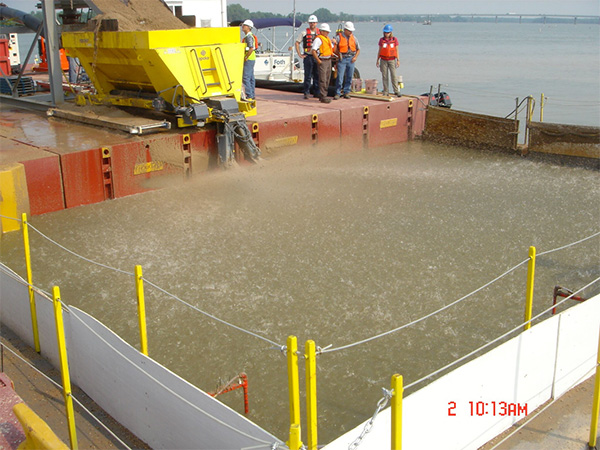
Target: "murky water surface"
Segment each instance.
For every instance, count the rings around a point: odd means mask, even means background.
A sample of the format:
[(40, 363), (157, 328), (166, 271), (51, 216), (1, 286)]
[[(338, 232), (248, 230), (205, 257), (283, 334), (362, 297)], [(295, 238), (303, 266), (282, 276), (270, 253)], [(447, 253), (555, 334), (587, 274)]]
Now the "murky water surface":
[[(301, 349), (307, 339), (336, 348), (403, 325), (460, 298), (526, 259), (529, 246), (536, 246), (539, 254), (598, 232), (600, 188), (598, 171), (556, 165), (515, 157), (415, 142), (375, 151), (329, 154), (325, 150), (289, 152), (255, 167), (206, 174), (168, 189), (32, 218), (32, 225), (73, 251), (104, 264), (130, 272), (141, 263), (146, 278), (198, 308), (283, 345), (288, 335), (297, 335)], [(392, 335), (350, 349), (321, 355), (318, 359), (319, 443), (325, 443), (369, 417), (393, 373), (404, 374), (405, 385), (460, 357), (521, 323), (523, 317), (526, 271), (525, 264), (490, 287), (442, 313)], [(150, 355), (203, 390), (214, 390), (219, 379), (227, 380), (243, 370), (249, 375), (251, 418), (286, 441), (288, 424), (286, 360), (271, 344), (214, 321), (147, 286), (146, 290)], [(133, 345), (138, 345), (134, 279), (79, 260), (32, 232), (34, 281), (46, 291), (59, 284), (63, 300), (94, 315)], [(534, 313), (551, 306), (554, 285), (577, 289), (600, 275), (600, 237), (571, 248), (538, 258)], [(21, 236), (12, 233), (2, 241), (2, 260), (24, 275)], [(240, 392), (219, 397), (239, 412), (244, 410)], [(592, 288), (585, 295), (599, 292)]]

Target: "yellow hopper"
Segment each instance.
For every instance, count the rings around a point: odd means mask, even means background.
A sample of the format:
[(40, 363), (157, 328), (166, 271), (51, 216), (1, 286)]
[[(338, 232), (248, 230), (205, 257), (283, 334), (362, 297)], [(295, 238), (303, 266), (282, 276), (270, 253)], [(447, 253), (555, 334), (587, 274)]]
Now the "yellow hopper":
[(222, 105), (225, 100), (232, 114), (231, 105), (237, 103), (237, 112), (241, 111), (248, 115), (255, 113), (254, 102), (241, 101), (244, 45), (240, 43), (239, 28), (196, 28), (177, 30), (136, 31), (129, 32), (109, 31), (96, 33), (88, 32), (66, 32), (62, 34), (62, 43), (69, 56), (78, 58), (96, 88), (97, 94), (78, 98), (78, 103), (109, 104), (121, 106), (132, 106), (174, 113), (179, 116), (179, 126), (193, 125), (207, 121), (223, 121), (212, 113), (212, 100), (218, 100)]

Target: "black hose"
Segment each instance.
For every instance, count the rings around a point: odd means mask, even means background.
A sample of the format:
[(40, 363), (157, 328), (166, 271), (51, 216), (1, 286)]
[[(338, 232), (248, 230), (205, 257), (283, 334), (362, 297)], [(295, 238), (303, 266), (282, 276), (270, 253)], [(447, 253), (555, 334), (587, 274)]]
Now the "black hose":
[[(6, 17), (16, 19), (23, 23), (27, 27), (36, 33), (42, 24), (41, 20), (31, 14), (8, 7), (0, 7), (0, 18)], [(42, 31), (42, 37), (44, 34), (43, 29)]]

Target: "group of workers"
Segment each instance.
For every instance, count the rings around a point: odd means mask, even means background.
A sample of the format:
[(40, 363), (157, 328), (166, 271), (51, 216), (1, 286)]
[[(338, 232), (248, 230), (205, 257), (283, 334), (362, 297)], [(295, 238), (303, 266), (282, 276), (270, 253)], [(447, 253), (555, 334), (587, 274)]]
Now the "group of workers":
[[(309, 27), (300, 34), (295, 43), (295, 47), (298, 54), (303, 61), (304, 73), (303, 95), (305, 99), (309, 99), (311, 88), (314, 97), (325, 103), (330, 103), (331, 99), (327, 95), (330, 82), (333, 64), (337, 62), (337, 75), (333, 100), (337, 100), (341, 98), (349, 99), (350, 95), (355, 63), (360, 53), (360, 45), (354, 33), (355, 27), (353, 23), (348, 21), (344, 23), (342, 31), (337, 33), (334, 38), (330, 38), (331, 28), (327, 23), (323, 23), (317, 28), (318, 20), (314, 14), (308, 18)], [(383, 36), (379, 41), (379, 48), (376, 65), (382, 73), (383, 95), (389, 95), (388, 85), (390, 81), (395, 95), (400, 97), (396, 73), (396, 69), (399, 65), (398, 48), (398, 39), (392, 35), (393, 29), (389, 24), (383, 27)], [(243, 82), (246, 99), (255, 99), (255, 86), (254, 69), (257, 40), (251, 31), (254, 25), (251, 20), (246, 20), (241, 24), (244, 35), (242, 42), (246, 44), (246, 51), (244, 57)]]

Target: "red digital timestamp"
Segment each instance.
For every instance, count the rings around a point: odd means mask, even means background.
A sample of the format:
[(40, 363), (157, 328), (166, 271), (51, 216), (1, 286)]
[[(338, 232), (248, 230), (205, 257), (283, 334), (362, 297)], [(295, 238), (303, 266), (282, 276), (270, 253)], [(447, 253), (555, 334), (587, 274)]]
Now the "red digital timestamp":
[[(469, 407), (466, 412), (472, 416), (502, 416), (513, 417), (526, 416), (528, 413), (528, 405), (519, 403), (500, 401), (491, 401), (487, 402), (483, 401), (469, 401), (468, 403)], [(448, 416), (457, 416), (457, 402), (451, 401), (448, 404)]]

